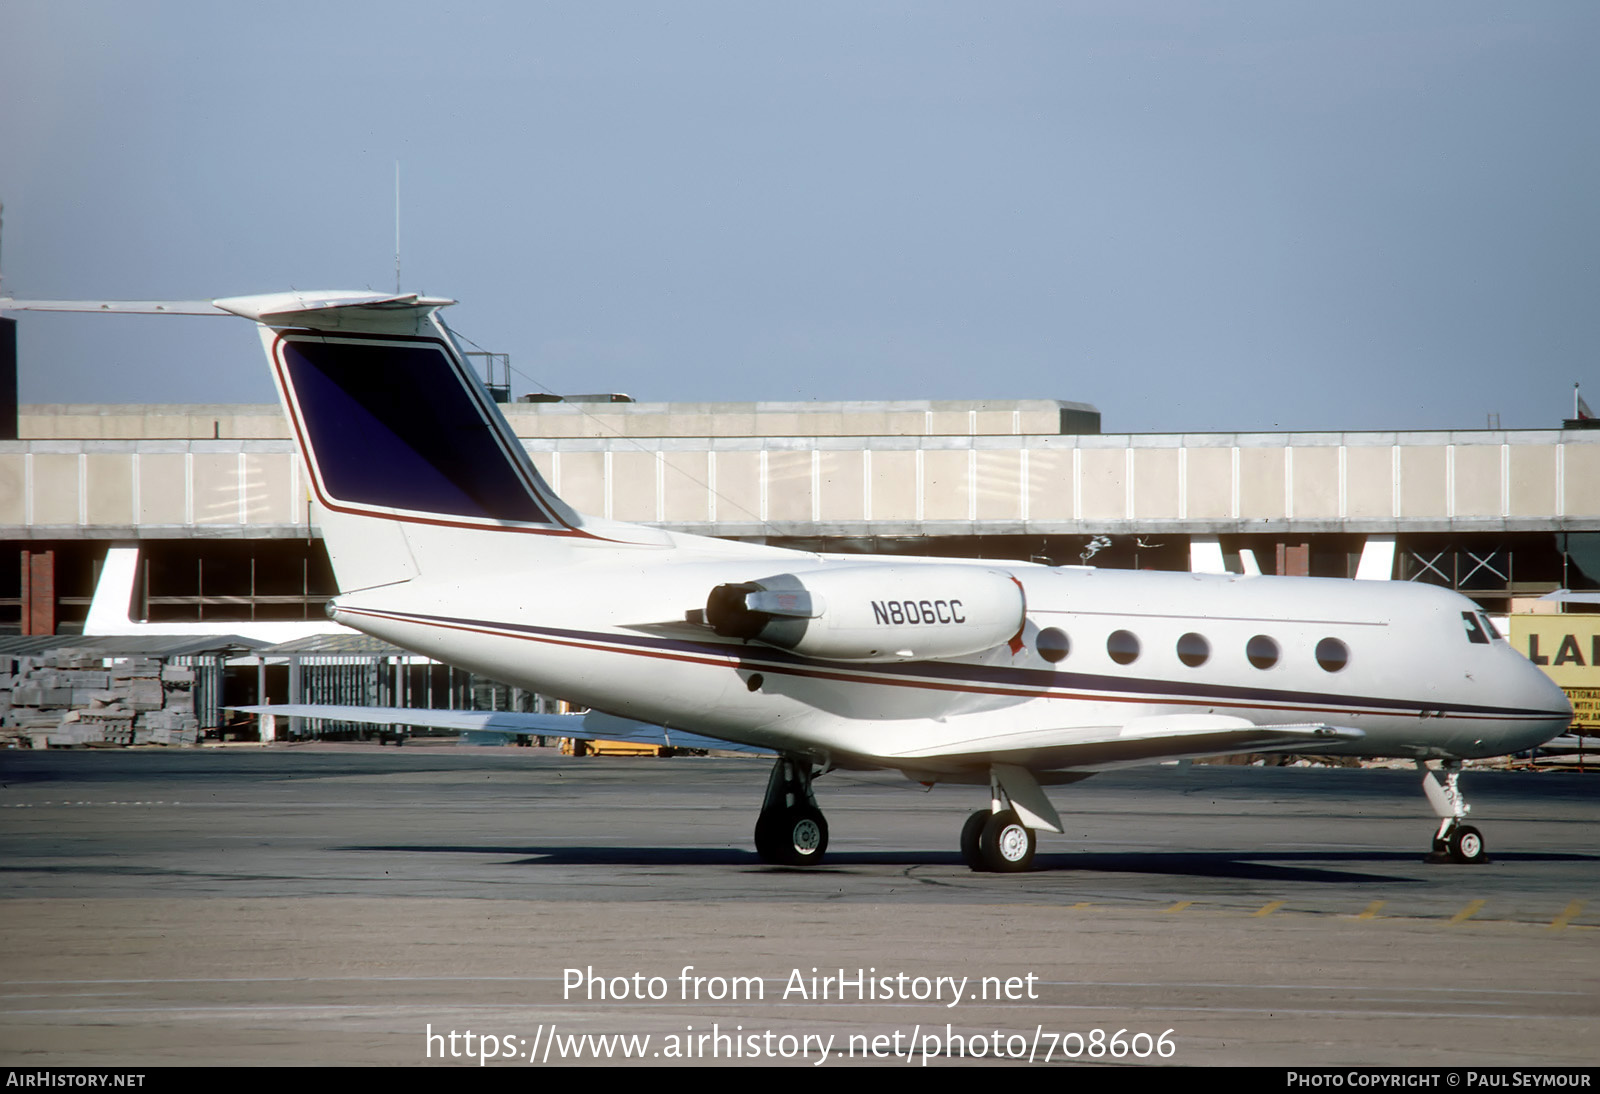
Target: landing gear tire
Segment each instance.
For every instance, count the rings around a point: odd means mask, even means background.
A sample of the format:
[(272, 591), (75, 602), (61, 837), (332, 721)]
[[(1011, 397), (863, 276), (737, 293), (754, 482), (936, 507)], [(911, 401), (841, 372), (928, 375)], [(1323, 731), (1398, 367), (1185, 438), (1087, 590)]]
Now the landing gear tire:
[(1036, 839), (1033, 831), (1021, 823), (1015, 812), (1005, 810), (990, 814), (983, 827), (979, 842), (980, 855), (986, 868), (995, 872), (1021, 872), (1030, 869), (1036, 850)]
[(828, 824), (820, 811), (808, 806), (799, 806), (763, 815), (758, 821), (755, 832), (755, 842), (758, 855), (765, 862), (776, 865), (797, 866), (813, 865), (821, 861), (828, 843)]
[(989, 810), (979, 810), (968, 817), (962, 829), (960, 840), (960, 849), (963, 860), (974, 871), (983, 871), (987, 869), (981, 850), (981, 839), (984, 828), (992, 814)]
[(1451, 861), (1464, 864), (1482, 864), (1488, 861), (1483, 837), (1477, 828), (1467, 825), (1457, 825), (1451, 832), (1447, 838), (1448, 853)]
[(1430, 864), (1442, 864), (1446, 863), (1478, 865), (1489, 863), (1485, 842), (1480, 831), (1473, 826), (1453, 823), (1443, 834), (1435, 837), (1431, 851), (1425, 857), (1424, 861)]

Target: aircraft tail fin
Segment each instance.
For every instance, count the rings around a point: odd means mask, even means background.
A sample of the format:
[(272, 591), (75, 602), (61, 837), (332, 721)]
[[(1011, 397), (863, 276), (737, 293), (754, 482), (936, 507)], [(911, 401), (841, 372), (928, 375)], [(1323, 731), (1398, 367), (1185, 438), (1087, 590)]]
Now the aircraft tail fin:
[(591, 523), (560, 501), (546, 484), (436, 313), (452, 301), (409, 294), (339, 293), (288, 293), (217, 300), (216, 307), (256, 321), (291, 429), (304, 458), (341, 592), (404, 581), (429, 571), (429, 559), (448, 556), (455, 565), (494, 553), (485, 537), (517, 536), (524, 560), (532, 537), (625, 539), (637, 542), (640, 537), (598, 534)]

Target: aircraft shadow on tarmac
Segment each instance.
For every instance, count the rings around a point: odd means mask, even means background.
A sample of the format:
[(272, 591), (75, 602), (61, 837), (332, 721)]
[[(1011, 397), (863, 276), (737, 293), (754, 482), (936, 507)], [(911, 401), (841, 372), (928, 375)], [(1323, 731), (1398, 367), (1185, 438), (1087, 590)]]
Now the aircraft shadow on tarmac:
[[(1421, 852), (1309, 851), (1270, 853), (1149, 851), (1039, 854), (1029, 874), (1076, 872), (1189, 876), (1303, 883), (1422, 882), (1429, 876), (1421, 872), (1453, 868), (1424, 866)], [(964, 866), (960, 856), (954, 852), (831, 851), (823, 865), (799, 870), (762, 865), (754, 852), (735, 848), (720, 849), (657, 847), (390, 845), (341, 847), (337, 850), (434, 854), (519, 856), (508, 866), (629, 866), (652, 867), (692, 866), (757, 867), (762, 870), (804, 873), (862, 867)], [(1495, 856), (1500, 864), (1557, 861), (1600, 861), (1600, 856), (1563, 853), (1515, 853)], [(1396, 865), (1417, 867), (1418, 877), (1363, 872), (1360, 867), (1392, 867)]]

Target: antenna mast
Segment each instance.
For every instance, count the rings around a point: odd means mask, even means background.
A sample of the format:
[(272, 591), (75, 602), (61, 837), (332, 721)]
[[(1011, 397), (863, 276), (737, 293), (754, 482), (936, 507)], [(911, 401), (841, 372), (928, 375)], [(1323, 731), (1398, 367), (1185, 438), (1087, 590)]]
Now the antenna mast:
[(401, 293), (401, 231), (400, 208), (400, 162), (397, 158), (395, 162), (395, 261), (396, 295)]

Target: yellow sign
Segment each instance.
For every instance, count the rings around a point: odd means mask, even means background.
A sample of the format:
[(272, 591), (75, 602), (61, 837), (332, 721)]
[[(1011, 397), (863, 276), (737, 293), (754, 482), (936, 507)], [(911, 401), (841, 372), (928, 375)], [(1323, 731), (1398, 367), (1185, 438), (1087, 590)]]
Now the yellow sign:
[(1574, 716), (1573, 725), (1587, 729), (1600, 728), (1600, 688), (1564, 688), (1566, 693), (1573, 706)]
[(1600, 727), (1600, 614), (1539, 614), (1535, 615), (1512, 615), (1509, 619), (1511, 643), (1565, 690), (1574, 707), (1574, 726)]

